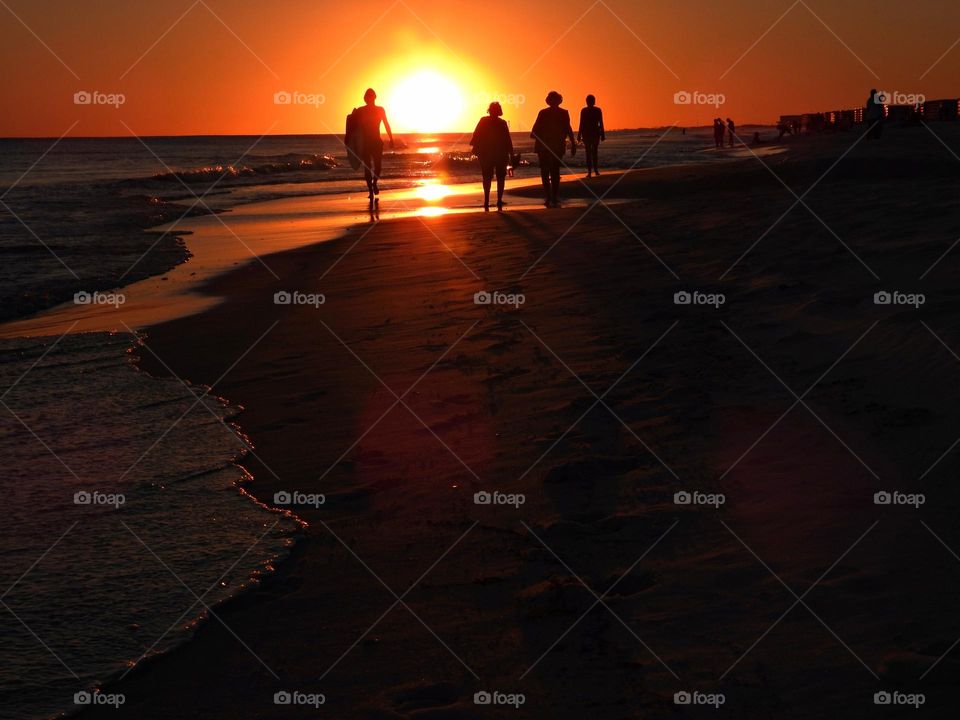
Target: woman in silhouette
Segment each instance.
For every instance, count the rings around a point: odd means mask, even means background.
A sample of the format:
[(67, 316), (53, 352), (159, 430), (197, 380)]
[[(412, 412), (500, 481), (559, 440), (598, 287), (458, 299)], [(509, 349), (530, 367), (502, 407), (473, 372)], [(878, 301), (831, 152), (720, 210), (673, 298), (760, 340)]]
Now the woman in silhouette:
[(717, 149), (722, 149), (724, 144), (725, 126), (722, 119), (716, 117), (713, 122), (713, 126), (715, 145)]
[(577, 141), (583, 143), (585, 147), (587, 168), (587, 178), (591, 177), (594, 172), (599, 176), (598, 153), (600, 142), (605, 141), (605, 133), (602, 110), (596, 106), (596, 97), (591, 94), (586, 97), (586, 106), (581, 110)]
[(489, 211), (492, 178), (496, 173), (497, 183), (497, 210), (502, 211), (505, 180), (513, 146), (507, 122), (502, 119), (503, 111), (499, 102), (491, 102), (488, 108), (488, 116), (481, 118), (477, 125), (470, 143), (481, 167), (484, 196), (484, 210)]
[(883, 131), (883, 124), (885, 117), (885, 109), (882, 96), (876, 89), (871, 89), (865, 108), (864, 117), (865, 122), (870, 126), (867, 137), (870, 139), (880, 139)]
[(374, 103), (378, 95), (371, 87), (365, 91), (364, 97), (365, 105), (352, 111), (355, 117), (356, 129), (362, 139), (362, 148), (360, 160), (364, 168), (364, 175), (371, 203), (380, 192), (378, 182), (382, 172), (383, 142), (380, 135), (380, 127), (382, 123), (388, 135), (391, 148), (394, 148), (394, 137), (384, 109)]
[(571, 126), (569, 114), (565, 109), (560, 108), (563, 98), (557, 91), (551, 91), (546, 98), (547, 107), (540, 111), (532, 129), (531, 137), (535, 139), (535, 151), (538, 155), (541, 172), (541, 177), (545, 194), (545, 203), (547, 207), (559, 207), (559, 198), (560, 168), (565, 151), (567, 137), (571, 146), (571, 157), (576, 153), (576, 140)]

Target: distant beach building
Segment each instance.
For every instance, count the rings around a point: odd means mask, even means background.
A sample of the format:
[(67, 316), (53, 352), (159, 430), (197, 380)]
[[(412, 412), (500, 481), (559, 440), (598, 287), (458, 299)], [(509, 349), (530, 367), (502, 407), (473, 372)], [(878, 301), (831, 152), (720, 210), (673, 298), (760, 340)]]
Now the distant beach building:
[(920, 106), (906, 105), (885, 105), (885, 116), (888, 121), (901, 124), (909, 124), (919, 121), (921, 114)]
[[(781, 139), (784, 134), (806, 134), (849, 130), (865, 122), (865, 111), (864, 106), (850, 109), (842, 109), (825, 112), (815, 112), (796, 115), (780, 115), (777, 126), (781, 131)], [(904, 125), (927, 121), (954, 122), (960, 120), (960, 98), (929, 100), (917, 105), (895, 105), (887, 104), (883, 106), (884, 119), (893, 123)]]
[(825, 129), (826, 121), (823, 113), (806, 113), (801, 116), (801, 133), (816, 133), (821, 132)]
[(853, 126), (862, 121), (862, 110), (852, 109), (846, 110), (836, 110), (825, 113), (825, 129), (833, 131), (843, 131), (851, 129)]
[(922, 116), (925, 121), (956, 121), (960, 115), (960, 99), (942, 99), (940, 100), (929, 100), (923, 103), (921, 110)]

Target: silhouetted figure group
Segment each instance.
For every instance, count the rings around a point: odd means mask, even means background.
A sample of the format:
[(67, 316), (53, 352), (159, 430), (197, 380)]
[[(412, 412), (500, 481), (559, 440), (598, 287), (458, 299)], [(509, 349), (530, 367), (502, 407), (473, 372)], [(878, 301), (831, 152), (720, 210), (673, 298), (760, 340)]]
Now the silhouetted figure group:
[(547, 106), (539, 112), (530, 135), (535, 141), (534, 151), (538, 156), (546, 207), (559, 207), (560, 171), (566, 149), (566, 140), (570, 140), (570, 155), (574, 157), (578, 142), (583, 142), (586, 152), (587, 177), (599, 176), (599, 144), (606, 140), (602, 110), (596, 106), (596, 96), (588, 95), (586, 99), (587, 105), (581, 111), (579, 128), (576, 138), (573, 132), (568, 111), (560, 107), (564, 99), (557, 91), (550, 91), (545, 99)]
[(734, 147), (734, 142), (736, 135), (736, 126), (733, 120), (728, 117), (725, 122), (720, 118), (715, 118), (713, 122), (713, 126), (715, 145), (718, 150), (724, 148), (724, 139), (726, 135), (729, 139), (729, 148)]
[[(569, 139), (571, 156), (575, 156), (578, 143), (583, 143), (586, 153), (587, 177), (599, 176), (599, 145), (606, 140), (603, 114), (593, 94), (586, 97), (586, 105), (581, 111), (578, 132), (574, 135), (568, 111), (560, 107), (564, 99), (557, 91), (551, 91), (546, 98), (547, 107), (539, 112), (530, 135), (534, 140), (534, 151), (538, 157), (546, 207), (559, 207), (559, 192), (561, 168)], [(384, 109), (376, 104), (376, 91), (368, 88), (364, 95), (365, 105), (354, 109), (347, 119), (345, 141), (352, 167), (357, 170), (362, 165), (371, 207), (378, 201), (384, 147), (380, 134), (381, 123), (388, 134), (391, 148), (395, 146), (391, 128)], [(503, 118), (503, 109), (499, 102), (491, 102), (488, 108), (488, 114), (479, 121), (470, 142), (480, 166), (484, 196), (484, 209), (489, 212), (491, 187), (494, 176), (497, 181), (497, 209), (502, 212), (504, 204), (503, 197), (506, 176), (519, 163), (519, 155), (515, 154), (508, 124)]]

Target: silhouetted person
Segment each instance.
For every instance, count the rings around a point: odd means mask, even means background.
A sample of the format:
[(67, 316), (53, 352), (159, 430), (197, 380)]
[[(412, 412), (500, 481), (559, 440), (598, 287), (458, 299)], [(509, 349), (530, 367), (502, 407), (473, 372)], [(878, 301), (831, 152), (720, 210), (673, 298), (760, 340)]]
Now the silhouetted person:
[(545, 194), (545, 204), (549, 207), (559, 207), (560, 168), (565, 151), (567, 137), (571, 144), (571, 157), (576, 153), (576, 140), (571, 126), (569, 114), (565, 109), (560, 108), (563, 98), (557, 91), (551, 91), (546, 98), (547, 107), (540, 111), (532, 129), (531, 137), (535, 139), (535, 151), (539, 158), (541, 177)]
[(379, 188), (378, 183), (382, 170), (383, 144), (380, 134), (380, 127), (382, 123), (388, 135), (391, 147), (395, 147), (391, 128), (383, 108), (374, 104), (377, 96), (375, 91), (371, 88), (366, 90), (364, 96), (365, 105), (354, 110), (357, 130), (362, 136), (362, 148), (360, 160), (364, 168), (364, 176), (367, 186), (370, 200), (379, 195)]
[(865, 122), (870, 126), (868, 133), (868, 139), (879, 139), (882, 135), (885, 116), (884, 104), (881, 100), (876, 89), (872, 89), (866, 103), (864, 118)]
[(724, 143), (725, 127), (721, 118), (715, 118), (713, 122), (713, 129), (716, 149), (722, 149)]
[(596, 106), (596, 97), (591, 94), (586, 96), (586, 106), (581, 110), (579, 127), (576, 140), (583, 143), (585, 147), (587, 168), (587, 177), (591, 177), (594, 171), (599, 177), (598, 153), (600, 142), (605, 141), (605, 133), (602, 110)]
[(734, 142), (736, 134), (736, 127), (734, 121), (728, 117), (726, 121), (727, 128), (729, 136), (729, 146), (730, 148), (734, 147)]
[(489, 106), (487, 116), (480, 119), (470, 142), (481, 168), (484, 196), (484, 210), (489, 211), (491, 184), (495, 173), (497, 180), (497, 210), (502, 211), (505, 180), (513, 151), (513, 146), (507, 122), (502, 119), (503, 111), (499, 102), (492, 102)]

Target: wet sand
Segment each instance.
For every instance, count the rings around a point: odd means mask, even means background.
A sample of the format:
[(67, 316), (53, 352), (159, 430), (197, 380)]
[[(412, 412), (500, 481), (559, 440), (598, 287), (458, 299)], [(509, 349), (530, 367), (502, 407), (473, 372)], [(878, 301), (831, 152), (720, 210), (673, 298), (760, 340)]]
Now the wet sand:
[[(739, 717), (876, 717), (873, 694), (882, 689), (926, 692), (925, 717), (947, 716), (959, 661), (945, 654), (959, 635), (960, 563), (941, 542), (960, 549), (956, 528), (959, 408), (953, 397), (960, 369), (960, 292), (953, 281), (960, 255), (944, 254), (957, 238), (957, 162), (925, 129), (888, 132), (882, 144), (855, 144), (854, 134), (794, 141), (788, 153), (723, 165), (652, 170), (564, 185), (572, 206), (559, 210), (401, 218), (353, 228), (342, 238), (277, 253), (213, 278), (198, 291), (217, 301), (200, 314), (149, 326), (140, 366), (209, 386), (245, 409), (236, 419), (257, 449), (245, 459), (252, 494), (269, 504), (279, 491), (325, 494), (325, 505), (296, 511), (310, 526), (294, 554), (262, 588), (232, 601), (186, 645), (149, 664), (115, 687), (127, 696), (120, 710), (89, 711), (84, 717), (613, 718), (695, 716), (672, 702), (676, 691), (724, 692), (724, 711)], [(273, 704), (274, 692), (324, 693), (321, 710)], [(874, 505), (875, 491), (924, 493), (923, 508)], [(874, 305), (881, 290), (925, 293), (923, 307)], [(474, 705), (474, 692), (524, 694), (523, 708)], [(680, 491), (724, 494), (721, 508), (674, 504)], [(674, 304), (682, 291), (725, 295), (720, 307)], [(523, 505), (477, 505), (475, 492), (523, 494)], [(324, 294), (321, 305), (276, 305), (277, 292)], [(518, 307), (474, 303), (483, 290), (525, 297)], [(800, 206), (776, 175), (800, 195), (826, 173)], [(262, 228), (265, 242), (285, 228), (269, 223)], [(609, 190), (610, 208), (587, 204)], [(960, 134), (952, 129), (944, 141), (960, 148)]]

